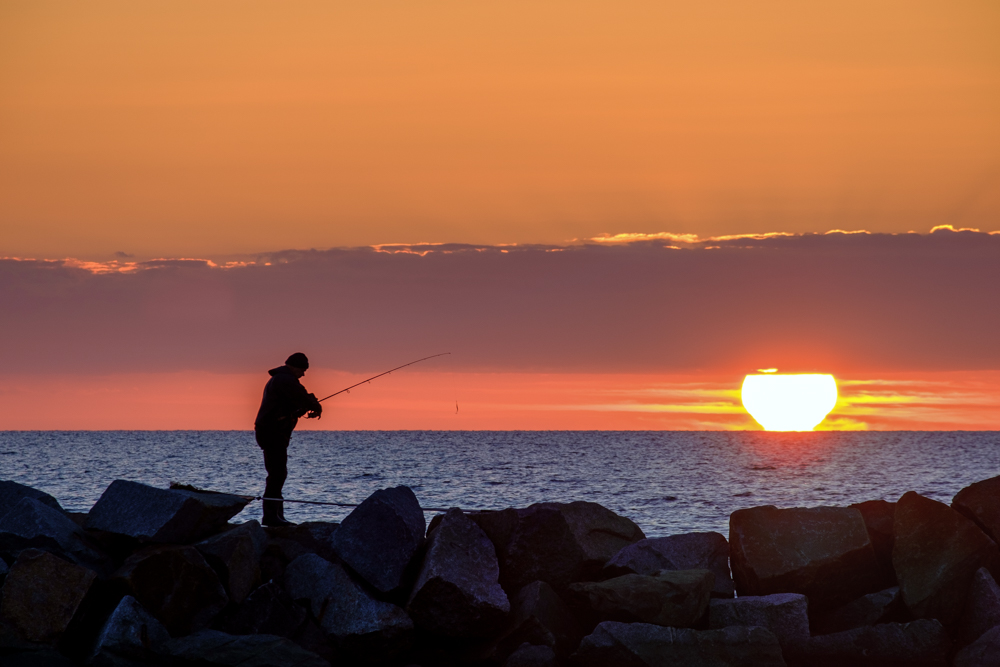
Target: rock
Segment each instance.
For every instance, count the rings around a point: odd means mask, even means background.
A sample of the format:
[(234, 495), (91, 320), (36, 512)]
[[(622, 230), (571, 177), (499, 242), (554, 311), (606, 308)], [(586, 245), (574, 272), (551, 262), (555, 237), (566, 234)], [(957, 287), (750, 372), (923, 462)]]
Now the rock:
[(732, 626), (724, 629), (701, 631), (668, 627), (639, 623), (602, 622), (590, 636), (583, 639), (579, 648), (573, 657), (575, 665), (583, 667), (672, 667), (679, 665), (686, 667), (780, 667), (785, 665), (780, 645), (774, 635), (764, 628)]
[(976, 641), (959, 651), (955, 656), (952, 663), (953, 667), (1000, 667), (1000, 626), (996, 626), (982, 634)]
[(53, 552), (67, 559), (94, 569), (103, 570), (108, 566), (107, 558), (99, 549), (94, 540), (63, 512), (34, 498), (25, 496), (0, 519), (0, 550), (12, 556), (27, 548), (35, 548)]
[(228, 604), (228, 597), (215, 572), (195, 548), (182, 546), (151, 546), (137, 552), (128, 558), (115, 574), (116, 579), (122, 582), (136, 599), (165, 626), (172, 636), (180, 636), (208, 627), (215, 617)]
[(285, 637), (292, 637), (299, 631), (305, 622), (308, 614), (304, 608), (294, 603), (290, 595), (274, 582), (270, 581), (256, 589), (235, 609), (218, 628), (224, 631), (235, 635), (254, 634), (266, 634)]
[(690, 627), (696, 624), (707, 612), (714, 575), (706, 570), (690, 570), (676, 571), (666, 570), (653, 575), (628, 574), (601, 582), (582, 582), (569, 585), (568, 594), (585, 609), (593, 622), (609, 621), (637, 622), (676, 627)]
[(181, 489), (160, 489), (131, 481), (115, 480), (105, 491), (89, 513), (86, 524), (87, 529), (128, 536), (144, 542), (182, 544), (189, 544), (225, 529), (229, 519), (241, 511), (249, 501), (246, 497), (217, 493), (192, 491)]
[(972, 521), (946, 505), (909, 491), (897, 503), (894, 526), (895, 532), (893, 561), (904, 602), (915, 618), (938, 618), (946, 627), (954, 624), (962, 613), (973, 576), (981, 566), (995, 566), (1000, 556), (997, 547)]
[[(133, 597), (126, 595), (119, 603), (105, 623), (98, 636), (92, 652), (93, 658), (105, 652), (137, 660), (149, 660), (170, 637), (165, 627), (161, 624)], [(112, 662), (106, 658), (103, 662)]]
[(215, 570), (224, 586), (231, 601), (240, 604), (260, 581), (260, 561), (267, 543), (267, 536), (260, 524), (254, 520), (209, 538), (194, 546)]
[(395, 605), (374, 599), (352, 580), (343, 568), (314, 554), (305, 554), (291, 563), (285, 573), (284, 588), (293, 599), (306, 601), (314, 617), (318, 619), (323, 631), (346, 651), (376, 659), (386, 659), (409, 647), (412, 640), (413, 622), (403, 610)]
[(24, 549), (12, 566), (4, 583), (0, 605), (0, 619), (15, 628), (22, 637), (31, 642), (54, 644), (63, 636), (98, 576), (92, 571), (46, 552), (34, 549)]
[(537, 581), (523, 587), (512, 600), (512, 608), (508, 624), (498, 640), (496, 654), (501, 655), (508, 655), (523, 643), (552, 647), (559, 656), (567, 656), (576, 649), (583, 635), (582, 631), (572, 611), (546, 582)]
[(11, 481), (0, 480), (0, 519), (24, 498), (30, 498), (62, 513), (63, 509), (58, 501), (52, 496), (34, 488)]
[(864, 627), (833, 634), (812, 637), (802, 650), (785, 652), (789, 664), (813, 667), (843, 667), (848, 664), (854, 667), (896, 666), (917, 667), (945, 667), (951, 646), (950, 638), (941, 623), (935, 620), (921, 619), (910, 623), (891, 623)]
[(956, 510), (974, 522), (996, 543), (1000, 543), (1000, 476), (971, 484), (960, 491), (953, 499), (951, 506)]
[[(295, 543), (301, 548), (295, 557), (307, 553), (314, 553), (334, 563), (339, 560), (333, 547), (333, 536), (340, 525), (335, 522), (304, 522), (296, 525), (264, 528), (268, 538), (268, 543), (281, 543), (284, 551), (291, 552), (288, 543)], [(288, 562), (295, 560), (293, 556)]]
[(165, 645), (163, 653), (177, 660), (184, 660), (200, 666), (211, 665), (249, 667), (329, 667), (329, 663), (318, 655), (302, 648), (288, 639), (269, 635), (235, 636), (213, 630), (204, 630), (189, 636), (172, 640)]
[(3, 655), (2, 667), (76, 667), (76, 663), (71, 660), (53, 648), (42, 648), (42, 649), (10, 655)]
[(729, 545), (725, 537), (715, 532), (703, 532), (676, 535), (658, 538), (644, 539), (627, 546), (614, 555), (605, 566), (604, 571), (614, 575), (630, 573), (641, 574), (653, 574), (661, 570), (688, 570), (701, 569), (710, 570), (715, 576), (712, 597), (734, 598), (735, 590), (729, 567)]
[[(559, 503), (538, 503), (523, 509), (515, 510), (517, 519), (502, 547), (498, 546), (501, 571), (501, 583), (507, 591), (518, 590), (525, 585), (537, 580), (544, 581), (557, 588), (594, 576), (621, 548), (645, 538), (641, 530), (631, 521), (597, 504), (580, 501), (567, 504)], [(490, 517), (497, 525), (493, 526), (501, 536), (511, 518), (509, 514)]]
[(882, 568), (886, 588), (896, 584), (895, 575), (892, 566), (892, 549), (894, 541), (894, 524), (895, 504), (882, 500), (873, 500), (850, 505), (861, 512), (878, 560)]
[(504, 663), (504, 667), (556, 667), (556, 655), (552, 648), (546, 645), (533, 645), (525, 643), (513, 652)]
[(811, 622), (812, 633), (816, 635), (831, 634), (866, 626), (906, 620), (907, 613), (898, 586), (864, 596), (836, 609), (815, 616)]
[(971, 643), (988, 630), (1000, 624), (1000, 587), (986, 568), (980, 568), (974, 575), (967, 598), (965, 608), (956, 627), (955, 635), (956, 643), (961, 646)]
[(879, 590), (882, 579), (879, 565), (861, 513), (855, 508), (829, 507), (778, 509), (772, 505), (735, 511), (730, 518), (730, 558), (736, 590), (739, 595), (761, 596), (776, 593), (801, 593), (809, 598), (810, 609), (817, 612), (839, 606), (862, 595)]
[(9, 570), (9, 567), (4, 560), (0, 557), (0, 584), (1, 586)]
[(714, 599), (709, 602), (709, 628), (720, 629), (731, 626), (763, 627), (773, 633), (783, 647), (798, 645), (808, 641), (810, 634), (807, 597), (800, 594), (785, 593), (766, 596), (743, 596), (733, 599)]
[(484, 532), (458, 509), (451, 509), (430, 536), (428, 548), (407, 606), (407, 611), (417, 627), (428, 632), (452, 637), (487, 637), (493, 635), (503, 626), (510, 608), (508, 598), (498, 582), (499, 568), (494, 547)]
[(377, 590), (387, 594), (403, 585), (404, 575), (410, 562), (422, 545), (426, 525), (423, 513), (414, 494), (407, 486), (398, 487), (376, 491), (345, 518), (333, 536), (333, 546), (340, 559)]

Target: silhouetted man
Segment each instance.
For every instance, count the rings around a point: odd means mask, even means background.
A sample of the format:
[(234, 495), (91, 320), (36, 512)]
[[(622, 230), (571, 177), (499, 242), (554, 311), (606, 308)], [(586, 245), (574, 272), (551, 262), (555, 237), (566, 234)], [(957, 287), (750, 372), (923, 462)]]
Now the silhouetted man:
[[(263, 451), (264, 463), (267, 474), (264, 498), (282, 498), (282, 488), (287, 476), (287, 451), (292, 433), (300, 417), (319, 418), (322, 412), (322, 406), (313, 394), (307, 392), (299, 381), (310, 365), (304, 353), (294, 353), (286, 360), (285, 365), (269, 370), (271, 378), (265, 386), (261, 404), (255, 422), (255, 435), (257, 443)], [(284, 519), (282, 502), (264, 500), (262, 525), (269, 526), (292, 525)]]

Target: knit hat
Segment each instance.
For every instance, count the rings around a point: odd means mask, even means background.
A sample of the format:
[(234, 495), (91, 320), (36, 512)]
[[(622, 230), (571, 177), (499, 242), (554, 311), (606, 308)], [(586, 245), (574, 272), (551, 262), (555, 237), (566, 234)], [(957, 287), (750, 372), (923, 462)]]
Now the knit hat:
[(286, 365), (305, 370), (309, 368), (309, 361), (305, 354), (297, 352), (287, 358), (285, 363)]

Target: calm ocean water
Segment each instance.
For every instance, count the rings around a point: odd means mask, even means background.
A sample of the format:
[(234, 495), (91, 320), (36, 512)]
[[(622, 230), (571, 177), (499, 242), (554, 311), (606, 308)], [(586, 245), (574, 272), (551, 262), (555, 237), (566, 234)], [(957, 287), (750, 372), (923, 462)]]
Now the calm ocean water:
[[(967, 484), (1000, 474), (1000, 432), (830, 432), (808, 433), (721, 432), (313, 432), (295, 433), (290, 451), (286, 498), (357, 503), (379, 488), (404, 484), (410, 486), (424, 506), (501, 509), (545, 501), (592, 500), (635, 520), (649, 537), (712, 529), (728, 535), (728, 515), (737, 508), (769, 504), (781, 507), (848, 504), (873, 499), (894, 500), (910, 489), (946, 503)], [(164, 487), (173, 480), (215, 490), (257, 495), (263, 491), (263, 460), (250, 431), (117, 431), (113, 432), (0, 432), (0, 479), (9, 479), (47, 491), (71, 511), (87, 511), (113, 479), (124, 478)], [(341, 520), (351, 509), (287, 504), (286, 515), (291, 521)], [(252, 503), (236, 520), (259, 518), (260, 503)]]

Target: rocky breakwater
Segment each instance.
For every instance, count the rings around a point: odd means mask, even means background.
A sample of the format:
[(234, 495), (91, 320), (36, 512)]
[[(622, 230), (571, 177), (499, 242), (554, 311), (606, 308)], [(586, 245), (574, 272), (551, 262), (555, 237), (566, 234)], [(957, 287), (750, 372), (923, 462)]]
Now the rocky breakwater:
[(485, 667), (727, 665), (912, 665), (969, 667), (1000, 664), (1000, 552), (995, 541), (1000, 527), (1000, 477), (964, 488), (950, 506), (910, 492), (893, 502), (869, 501), (847, 507), (790, 508), (754, 507), (732, 513), (729, 538), (714, 532), (649, 538), (630, 520), (592, 502), (546, 503), (491, 512), (447, 511), (427, 523), (414, 492), (404, 486), (376, 491), (339, 524), (316, 522), (264, 529), (256, 522), (228, 523), (246, 505), (246, 498), (185, 488), (160, 489), (122, 480), (113, 482), (88, 514), (67, 513), (51, 495), (11, 482), (0, 482), (0, 665), (184, 666), (481, 665)]

